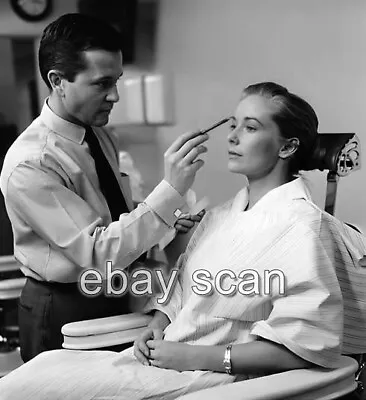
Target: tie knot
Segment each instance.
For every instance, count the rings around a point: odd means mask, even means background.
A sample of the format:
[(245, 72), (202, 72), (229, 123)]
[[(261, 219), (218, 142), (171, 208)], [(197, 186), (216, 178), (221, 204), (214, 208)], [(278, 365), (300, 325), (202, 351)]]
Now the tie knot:
[(89, 126), (85, 128), (85, 131), (84, 140), (88, 142), (94, 138), (95, 136), (95, 134), (93, 130), (90, 126)]
[(102, 152), (99, 141), (95, 133), (91, 127), (87, 127), (85, 133), (84, 139), (88, 145), (91, 153), (94, 158), (98, 155), (97, 154)]

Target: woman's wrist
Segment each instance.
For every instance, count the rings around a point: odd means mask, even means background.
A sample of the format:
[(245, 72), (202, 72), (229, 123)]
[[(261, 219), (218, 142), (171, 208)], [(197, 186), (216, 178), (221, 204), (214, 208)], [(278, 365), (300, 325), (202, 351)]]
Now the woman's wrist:
[(160, 329), (163, 331), (170, 323), (171, 322), (166, 314), (159, 310), (156, 310), (152, 319), (148, 325), (148, 327), (149, 327), (153, 329)]
[(198, 345), (200, 346), (191, 345), (190, 353), (192, 354), (192, 369), (197, 370), (206, 370), (218, 372), (225, 372), (225, 369), (223, 365), (223, 362), (226, 346), (220, 346)]

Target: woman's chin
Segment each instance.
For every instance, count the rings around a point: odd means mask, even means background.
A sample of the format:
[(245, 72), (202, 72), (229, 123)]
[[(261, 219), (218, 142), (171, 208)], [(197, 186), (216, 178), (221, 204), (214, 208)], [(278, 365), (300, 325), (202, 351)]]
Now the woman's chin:
[(228, 169), (231, 173), (244, 174), (242, 170), (243, 169), (238, 166), (238, 165), (234, 163), (229, 160), (228, 165)]

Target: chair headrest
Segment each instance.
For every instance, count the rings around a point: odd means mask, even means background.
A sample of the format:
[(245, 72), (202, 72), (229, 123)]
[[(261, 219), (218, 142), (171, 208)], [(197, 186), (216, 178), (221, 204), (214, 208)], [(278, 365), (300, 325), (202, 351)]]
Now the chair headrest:
[(361, 148), (359, 139), (355, 133), (323, 133), (318, 135), (318, 138), (313, 157), (309, 163), (310, 169), (328, 170), (334, 172), (339, 176), (346, 176), (355, 171), (361, 168)]

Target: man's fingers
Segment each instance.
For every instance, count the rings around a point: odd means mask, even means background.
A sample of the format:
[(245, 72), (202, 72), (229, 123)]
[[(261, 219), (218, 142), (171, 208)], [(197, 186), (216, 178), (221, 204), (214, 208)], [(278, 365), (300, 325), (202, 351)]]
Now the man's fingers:
[(208, 152), (207, 151), (207, 147), (202, 144), (199, 142), (195, 143), (195, 140), (191, 140), (191, 141), (186, 143), (178, 152), (176, 152), (174, 156), (178, 158), (178, 159), (182, 159), (186, 164), (188, 164), (195, 160), (200, 154)]
[(199, 169), (203, 167), (204, 163), (204, 161), (200, 159), (198, 159), (192, 162), (192, 168), (194, 171), (195, 174)]
[(181, 226), (182, 227), (192, 228), (194, 226), (195, 222), (189, 219), (179, 219), (176, 224)]
[(206, 134), (201, 134), (200, 131), (195, 131), (193, 132), (187, 132), (177, 138), (173, 143), (167, 150), (165, 154), (167, 155), (178, 152), (186, 143), (192, 139), (197, 139), (192, 142), (194, 146), (203, 142), (208, 139), (209, 136)]
[(187, 233), (189, 230), (189, 228), (181, 226), (182, 225), (176, 225), (175, 227), (179, 234), (180, 233)]
[(205, 214), (198, 214), (196, 215), (191, 215), (190, 219), (193, 223), (198, 222), (200, 222), (202, 218), (202, 216)]

